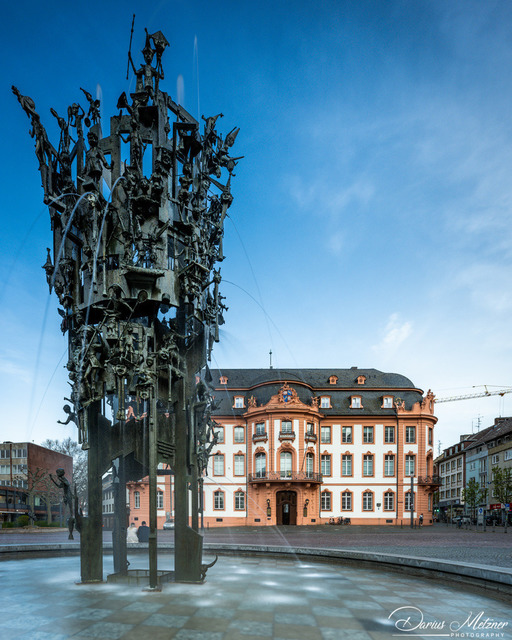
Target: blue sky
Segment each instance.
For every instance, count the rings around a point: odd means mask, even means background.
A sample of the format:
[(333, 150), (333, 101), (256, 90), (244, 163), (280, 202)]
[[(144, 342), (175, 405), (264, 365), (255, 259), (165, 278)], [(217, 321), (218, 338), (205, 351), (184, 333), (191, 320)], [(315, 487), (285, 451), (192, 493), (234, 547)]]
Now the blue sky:
[[(440, 397), (476, 392), (472, 385), (511, 386), (512, 174), (512, 4), (502, 2), (383, 0), (266, 2), (88, 2), (86, 10), (70, 2), (57, 1), (5, 3), (0, 35), (4, 63), (1, 74), (0, 107), (3, 116), (2, 219), (0, 274), (0, 386), (4, 398), (0, 439), (36, 440), (75, 435), (73, 428), (56, 424), (69, 389), (65, 377), (66, 339), (60, 334), (56, 300), (50, 299), (42, 268), (51, 237), (27, 118), (9, 88), (13, 84), (32, 97), (52, 140), (59, 140), (50, 106), (63, 115), (70, 103), (83, 100), (79, 87), (101, 92), (104, 118), (114, 112), (118, 96), (134, 86), (133, 74), (125, 80), (132, 13), (136, 14), (132, 51), (137, 62), (144, 43), (144, 28), (163, 31), (171, 45), (164, 55), (164, 89), (195, 115), (224, 113), (219, 129), (241, 128), (234, 150), (244, 156), (233, 181), (234, 200), (226, 226), (223, 293), (230, 308), (211, 365), (221, 367), (267, 367), (271, 348), (274, 367), (369, 367), (402, 373), (425, 391), (430, 388)], [(512, 415), (511, 395), (438, 405), (437, 439), (446, 447), (473, 429), (479, 417), (484, 428), (498, 415)]]

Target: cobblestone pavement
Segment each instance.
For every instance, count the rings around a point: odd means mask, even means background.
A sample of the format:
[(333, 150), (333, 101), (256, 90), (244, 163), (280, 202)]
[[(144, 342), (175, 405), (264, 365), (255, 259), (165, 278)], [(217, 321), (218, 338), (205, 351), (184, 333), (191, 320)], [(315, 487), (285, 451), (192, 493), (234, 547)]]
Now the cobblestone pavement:
[[(512, 568), (512, 527), (506, 534), (502, 527), (485, 531), (472, 529), (467, 530), (441, 524), (421, 528), (373, 526), (340, 526), (324, 525), (301, 527), (288, 526), (272, 527), (220, 527), (205, 530), (205, 542), (229, 544), (244, 544), (331, 548), (379, 552), (419, 557), (426, 557), (486, 565)], [(42, 530), (35, 532), (0, 532), (0, 545), (19, 544), (60, 544), (68, 542), (66, 530)], [(158, 541), (172, 543), (173, 531), (158, 531)], [(111, 532), (104, 531), (104, 542), (111, 542)], [(75, 534), (75, 541), (79, 540), (79, 534)]]

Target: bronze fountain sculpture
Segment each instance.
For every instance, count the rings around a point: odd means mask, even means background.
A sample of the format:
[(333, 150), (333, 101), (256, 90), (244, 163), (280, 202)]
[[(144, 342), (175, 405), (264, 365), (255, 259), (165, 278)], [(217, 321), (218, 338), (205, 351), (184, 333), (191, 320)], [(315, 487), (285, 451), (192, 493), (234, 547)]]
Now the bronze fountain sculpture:
[(137, 69), (129, 52), (129, 62), (136, 76), (135, 92), (121, 95), (107, 135), (103, 134), (99, 101), (82, 88), (88, 103), (87, 113), (77, 102), (68, 107), (66, 118), (51, 110), (59, 125), (60, 139), (56, 147), (50, 141), (32, 99), (12, 89), (30, 120), (46, 203), (49, 209), (53, 239), (44, 267), (50, 291), (55, 291), (61, 305), (62, 331), (68, 335), (68, 367), (71, 390), (66, 419), (77, 423), (79, 441), (88, 452), (88, 515), (75, 512), (76, 527), (80, 532), (82, 582), (102, 581), (102, 476), (112, 468), (115, 488), (114, 575), (127, 575), (125, 482), (149, 476), (149, 589), (157, 589), (161, 580), (157, 568), (157, 468), (168, 464), (175, 478), (175, 581), (202, 582), (205, 572), (199, 523), (203, 474), (214, 442), (213, 401), (207, 364), (226, 309), (220, 292), (221, 274), (217, 264), (224, 259), (222, 243), (224, 221), (232, 201), (230, 186), (237, 159), (228, 155), (240, 129), (234, 128), (223, 138), (215, 129), (219, 116), (204, 118), (203, 133), (198, 122), (159, 87), (164, 75), (161, 58), (169, 43), (161, 32), (145, 35), (144, 64)]

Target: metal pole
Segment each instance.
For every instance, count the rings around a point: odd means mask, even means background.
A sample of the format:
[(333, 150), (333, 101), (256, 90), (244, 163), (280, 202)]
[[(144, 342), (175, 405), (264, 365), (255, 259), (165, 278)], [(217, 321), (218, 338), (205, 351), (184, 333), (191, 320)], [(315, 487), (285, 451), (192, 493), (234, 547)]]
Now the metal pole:
[(414, 526), (414, 510), (415, 506), (414, 491), (414, 477), (415, 476), (411, 475), (411, 487), (410, 491), (411, 491), (410, 505), (411, 509), (410, 520), (410, 525), (412, 529)]

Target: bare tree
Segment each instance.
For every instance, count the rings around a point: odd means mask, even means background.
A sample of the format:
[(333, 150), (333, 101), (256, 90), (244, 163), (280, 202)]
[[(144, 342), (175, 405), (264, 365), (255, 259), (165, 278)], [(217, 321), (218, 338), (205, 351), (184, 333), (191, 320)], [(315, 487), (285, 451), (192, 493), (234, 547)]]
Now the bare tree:
[(77, 442), (69, 437), (61, 441), (49, 439), (42, 442), (41, 446), (73, 457), (73, 476), (72, 481), (76, 488), (80, 503), (84, 509), (87, 505), (87, 464), (88, 458), (87, 451), (84, 451)]

